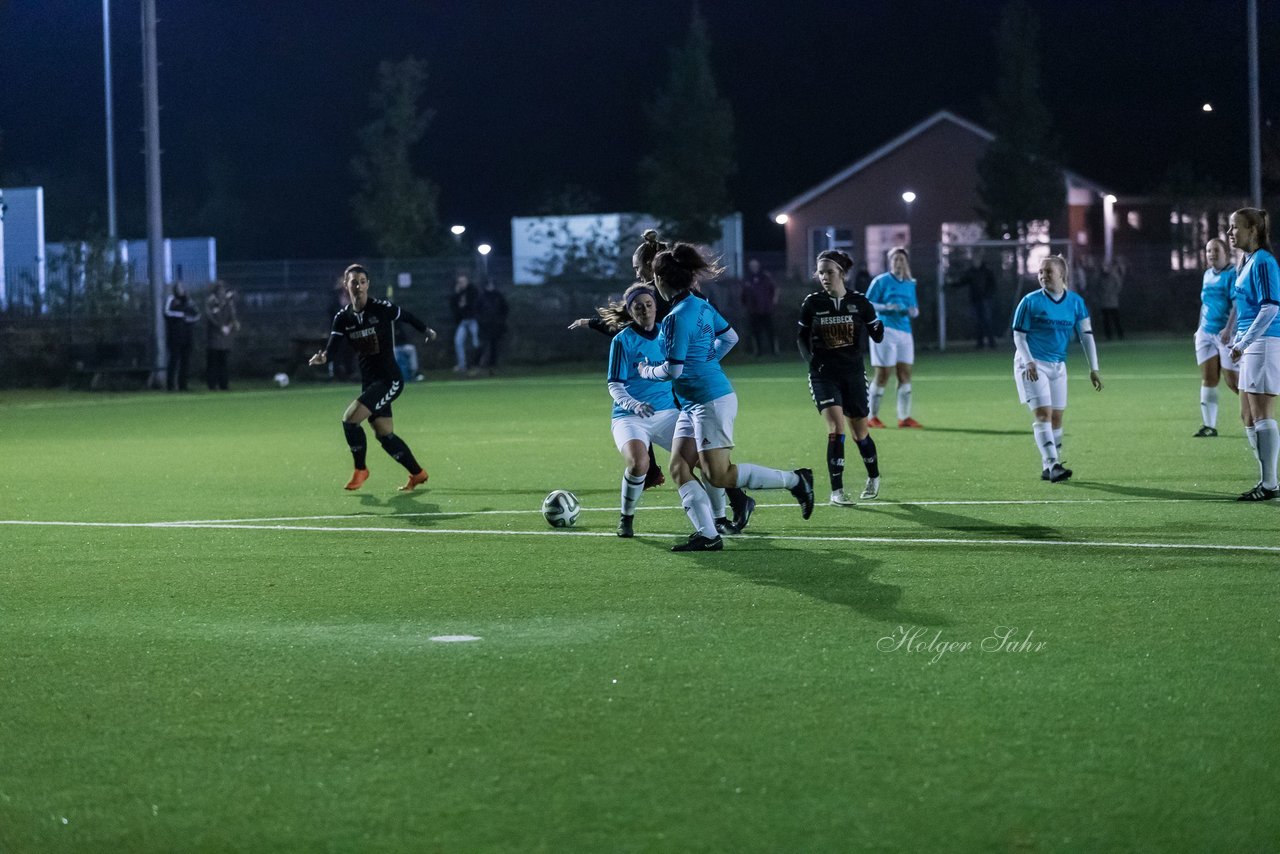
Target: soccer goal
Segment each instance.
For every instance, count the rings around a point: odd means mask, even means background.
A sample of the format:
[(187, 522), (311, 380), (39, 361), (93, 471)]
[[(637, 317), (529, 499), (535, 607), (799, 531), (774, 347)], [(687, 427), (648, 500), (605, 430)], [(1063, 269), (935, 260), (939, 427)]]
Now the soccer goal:
[[(1068, 261), (1068, 286), (1072, 288), (1072, 244), (1070, 240), (995, 240), (972, 239), (943, 241), (938, 244), (937, 297), (938, 346), (940, 351), (969, 340), (980, 347), (994, 339), (1001, 347), (1009, 347), (1008, 332), (1013, 311), (1022, 296), (1037, 286), (1037, 275), (1041, 261), (1051, 254), (1062, 254)], [(989, 277), (982, 273), (980, 266), (991, 273)]]

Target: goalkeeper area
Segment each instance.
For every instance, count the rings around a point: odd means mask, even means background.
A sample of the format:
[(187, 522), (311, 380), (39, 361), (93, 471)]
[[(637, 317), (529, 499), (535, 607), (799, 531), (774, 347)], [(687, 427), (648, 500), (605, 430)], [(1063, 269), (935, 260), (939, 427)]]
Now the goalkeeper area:
[[(352, 465), (338, 420), (357, 386), (313, 383), (183, 395), (0, 391), (0, 450), (8, 464), (0, 502), (0, 851), (943, 850), (947, 851), (1268, 850), (1280, 836), (1280, 739), (1276, 739), (1280, 505), (1234, 502), (1258, 477), (1225, 386), (1217, 439), (1199, 439), (1198, 376), (1189, 335), (1099, 345), (1105, 391), (1094, 393), (1078, 349), (1071, 351), (1064, 459), (1076, 476), (1062, 485), (1043, 482), (1028, 411), (1015, 398), (1011, 351), (921, 352), (914, 370), (914, 414), (925, 430), (874, 430), (883, 478), (880, 498), (851, 508), (827, 506), (826, 431), (808, 396), (803, 365), (730, 354), (725, 365), (739, 398), (734, 460), (815, 469), (818, 506), (807, 523), (786, 492), (763, 493), (749, 528), (718, 553), (670, 554), (691, 530), (672, 483), (643, 494), (632, 541), (614, 536), (622, 463), (610, 435), (603, 345), (598, 365), (474, 380), (413, 382), (395, 404), (396, 425), (431, 476), (415, 493), (397, 493), (405, 472), (374, 445), (368, 482), (357, 493), (342, 490)], [(539, 506), (553, 488), (573, 491), (583, 508), (574, 528), (549, 528)], [(861, 462), (851, 454), (846, 483), (862, 484)]]

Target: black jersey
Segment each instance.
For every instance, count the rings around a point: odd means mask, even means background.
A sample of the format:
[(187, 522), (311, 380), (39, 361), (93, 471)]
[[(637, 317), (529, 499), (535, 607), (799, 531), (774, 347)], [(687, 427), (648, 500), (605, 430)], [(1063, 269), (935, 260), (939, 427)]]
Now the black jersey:
[(877, 319), (876, 311), (863, 293), (848, 289), (843, 297), (837, 299), (822, 291), (809, 294), (802, 302), (797, 342), (810, 364), (810, 373), (817, 374), (845, 369), (862, 370), (861, 335), (864, 326), (873, 338), (879, 340), (883, 333), (883, 323)]
[(406, 322), (421, 332), (425, 332), (427, 326), (412, 314), (385, 300), (369, 297), (362, 312), (356, 312), (350, 304), (334, 315), (331, 333), (326, 348), (326, 355), (329, 355), (338, 338), (344, 338), (357, 355), (362, 379), (366, 383), (382, 380), (399, 380), (403, 377), (394, 356), (395, 338), (394, 324), (398, 321)]

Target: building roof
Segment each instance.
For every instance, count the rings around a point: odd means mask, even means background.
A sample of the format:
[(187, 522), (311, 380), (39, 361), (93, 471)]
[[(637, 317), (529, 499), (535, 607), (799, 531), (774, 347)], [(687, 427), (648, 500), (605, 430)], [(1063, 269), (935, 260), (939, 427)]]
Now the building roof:
[[(770, 212), (770, 218), (793, 211), (843, 183), (855, 175), (913, 140), (935, 126), (943, 122), (950, 122), (989, 142), (994, 141), (995, 135), (986, 129), (943, 109), (934, 114), (824, 181), (790, 200), (780, 207)], [(1069, 186), (1080, 187), (1105, 196), (1109, 191), (1097, 184), (1069, 170), (1064, 170), (1063, 174)]]

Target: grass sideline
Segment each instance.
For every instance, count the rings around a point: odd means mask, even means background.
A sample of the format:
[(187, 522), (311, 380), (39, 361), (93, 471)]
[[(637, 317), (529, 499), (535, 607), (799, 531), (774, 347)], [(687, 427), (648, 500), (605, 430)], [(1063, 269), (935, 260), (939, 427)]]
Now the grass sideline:
[[(337, 419), (355, 387), (314, 385), (181, 396), (0, 391), (0, 448), (9, 464), (0, 510), (6, 558), (0, 574), (0, 851), (809, 850), (1268, 850), (1280, 836), (1276, 665), (1280, 506), (1233, 503), (1257, 478), (1226, 392), (1218, 440), (1198, 440), (1197, 375), (1187, 340), (1102, 343), (1103, 393), (1093, 393), (1075, 352), (1064, 452), (1077, 477), (1059, 486), (1040, 482), (1028, 412), (1015, 401), (1009, 354), (922, 353), (913, 387), (922, 431), (876, 430), (885, 479), (881, 500), (846, 509), (821, 505), (806, 523), (784, 492), (764, 493), (750, 531), (717, 554), (671, 555), (666, 548), (689, 531), (671, 486), (646, 493), (632, 543), (612, 537), (620, 463), (608, 432), (603, 367), (582, 372), (412, 384), (395, 406), (397, 427), (432, 474), (426, 490), (399, 495), (404, 472), (372, 444), (370, 481), (358, 494), (341, 491), (350, 467)], [(755, 363), (735, 353), (728, 368), (741, 399), (735, 458), (777, 467), (812, 466), (825, 501), (824, 432), (796, 363)], [(551, 488), (573, 489), (586, 508), (575, 530), (552, 532), (536, 511)]]

